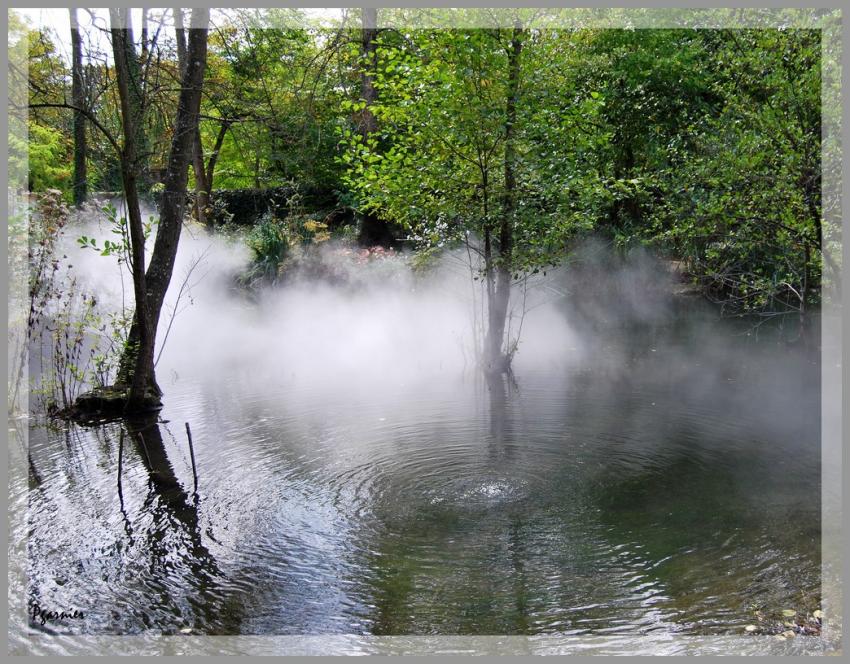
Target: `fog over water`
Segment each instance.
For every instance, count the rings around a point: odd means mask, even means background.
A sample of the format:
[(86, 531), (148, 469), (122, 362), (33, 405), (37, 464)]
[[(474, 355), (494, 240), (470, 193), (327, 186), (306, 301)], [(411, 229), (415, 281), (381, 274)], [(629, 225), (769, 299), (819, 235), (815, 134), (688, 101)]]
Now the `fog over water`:
[[(334, 280), (320, 281), (291, 274), (284, 287), (266, 289), (249, 296), (234, 284), (234, 277), (250, 263), (250, 252), (240, 243), (209, 235), (199, 227), (185, 228), (159, 332), (162, 344), (180, 287), (189, 276), (157, 370), (165, 386), (173, 372), (204, 378), (211, 372), (239, 370), (270, 378), (296, 377), (308, 382), (335, 381), (342, 375), (354, 380), (415, 380), (436, 374), (449, 375), (473, 370), (472, 285), (464, 251), (447, 255), (429, 271), (417, 273), (409, 267), (409, 256), (404, 253), (370, 259), (360, 257), (361, 249), (333, 243), (316, 249)], [(525, 300), (530, 311), (523, 322), (520, 357), (526, 366), (545, 366), (578, 351), (578, 339), (554, 304), (562, 289), (551, 276), (531, 284)], [(64, 249), (81, 286), (97, 292), (104, 308), (120, 308), (122, 302), (132, 304), (132, 284), (127, 270), (119, 271), (115, 259), (75, 245), (80, 235), (105, 239), (112, 237), (104, 223), (87, 223), (67, 229)], [(522, 291), (516, 290), (513, 329), (518, 325), (522, 307)], [(480, 292), (475, 295), (480, 319)]]
[[(311, 383), (338, 383), (339, 379), (410, 381), (432, 377), (474, 373), (473, 310), (479, 327), (483, 308), (480, 282), (472, 284), (465, 251), (448, 252), (428, 270), (414, 271), (405, 252), (382, 258), (361, 258), (362, 249), (331, 243), (315, 249), (333, 279), (317, 280), (293, 271), (282, 286), (261, 289), (250, 294), (236, 284), (235, 277), (249, 265), (250, 253), (242, 242), (208, 234), (196, 225), (184, 229), (159, 331), (158, 347), (163, 348), (157, 370), (164, 388), (175, 375), (206, 381), (231, 371), (246, 372), (259, 378), (294, 379)], [(589, 240), (576, 249), (566, 265), (529, 278), (527, 287), (515, 286), (511, 304), (510, 336), (514, 339), (522, 317), (515, 373), (592, 363), (597, 373), (629, 374), (633, 353), (626, 343), (611, 343), (626, 327), (649, 343), (687, 307), (687, 324), (676, 331), (694, 342), (711, 362), (690, 362), (691, 349), (684, 357), (674, 357), (675, 347), (655, 347), (641, 350), (664, 353), (663, 371), (687, 371), (700, 366), (690, 377), (709, 391), (716, 381), (726, 381), (722, 370), (742, 367), (752, 355), (757, 332), (752, 324), (726, 335), (713, 324), (716, 314), (692, 296), (672, 297), (673, 276), (646, 252), (633, 251), (626, 260), (615, 258), (609, 245)], [(132, 310), (132, 284), (128, 272), (117, 267), (116, 259), (76, 245), (80, 235), (114, 239), (104, 220), (69, 226), (64, 236), (63, 250), (82, 289), (96, 292), (103, 310)], [(652, 371), (653, 363), (646, 363), (641, 370)]]

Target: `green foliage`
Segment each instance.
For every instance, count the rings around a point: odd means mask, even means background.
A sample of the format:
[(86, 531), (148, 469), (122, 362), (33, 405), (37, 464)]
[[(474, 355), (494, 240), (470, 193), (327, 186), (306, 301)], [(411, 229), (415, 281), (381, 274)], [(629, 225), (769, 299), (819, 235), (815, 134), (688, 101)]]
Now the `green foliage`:
[[(130, 265), (131, 243), (127, 218), (119, 214), (117, 209), (112, 203), (108, 203), (99, 210), (109, 223), (111, 233), (117, 238), (113, 240), (105, 239), (102, 246), (98, 246), (97, 239), (83, 235), (77, 238), (77, 243), (81, 248), (94, 250), (104, 256), (115, 256), (119, 265)], [(156, 220), (152, 215), (147, 222), (143, 222), (143, 236), (147, 242), (149, 238)]]
[(662, 197), (660, 176), (666, 172), (676, 172), (690, 158), (695, 147), (693, 132), (695, 125), (722, 102), (710, 88), (711, 77), (707, 69), (707, 55), (701, 33), (693, 30), (616, 30), (593, 32), (584, 43), (582, 59), (590, 65), (582, 69), (582, 84), (589, 90), (598, 90), (605, 101), (601, 115), (602, 131), (609, 136), (600, 160), (610, 198), (600, 225), (622, 246), (640, 238), (648, 215)]
[[(274, 20), (275, 10), (263, 10), (254, 14), (238, 13), (216, 33), (211, 34), (206, 91), (202, 113), (209, 118), (225, 118), (233, 120), (222, 144), (215, 175), (215, 184), (224, 188), (271, 187), (292, 180), (329, 189), (338, 186), (340, 169), (336, 161), (335, 128), (342, 96), (329, 63), (333, 50), (324, 44), (335, 39), (332, 33), (299, 28), (267, 29), (267, 21)], [(213, 146), (222, 123), (206, 118), (200, 125), (204, 146)]]
[[(50, 189), (61, 190), (69, 202), (72, 170), (72, 146), (70, 116), (59, 109), (51, 108), (39, 108), (30, 112), (27, 119), (28, 180), (29, 191), (44, 192)], [(50, 33), (45, 30), (34, 30), (18, 21), (16, 28), (22, 41), (26, 41), (28, 54), (27, 73), (31, 101), (46, 103), (63, 103), (70, 77), (66, 78), (67, 70)], [(10, 147), (16, 161), (24, 160), (21, 142), (24, 136), (11, 136)]]
[(67, 194), (71, 176), (71, 168), (69, 164), (70, 142), (59, 130), (30, 121), (28, 127), (29, 191), (44, 192), (50, 189), (56, 189), (61, 190)]
[[(338, 192), (339, 205), (401, 225), (419, 251), (469, 244), (481, 253), (486, 233), (493, 239), (493, 267), (506, 266), (516, 278), (561, 260), (576, 235), (601, 231), (623, 249), (642, 243), (685, 263), (691, 278), (730, 312), (796, 313), (819, 304), (821, 279), (834, 280), (840, 263), (840, 246), (825, 226), (821, 186), (821, 89), (835, 93), (838, 83), (822, 76), (822, 45), (819, 30), (762, 28), (750, 30), (549, 28), (523, 30), (515, 120), (507, 148), (510, 29), (380, 30), (374, 63), (362, 54), (358, 29), (309, 28), (298, 10), (228, 10), (211, 34), (200, 129), (206, 162), (215, 161), (215, 188), (267, 187), (292, 182)], [(10, 167), (23, 165), (23, 148), (28, 146), (31, 189), (69, 191), (71, 170), (71, 116), (67, 110), (41, 108), (30, 113), (28, 145), (10, 135)], [(283, 265), (295, 264), (330, 236), (322, 221), (294, 199), (284, 219), (266, 218), (249, 235), (256, 277), (277, 280)], [(172, 134), (167, 112), (176, 102), (176, 60), (171, 36), (164, 33), (146, 66), (146, 132), (152, 140), (145, 167), (162, 168)], [(60, 102), (69, 98), (70, 73), (49, 32), (33, 30), (13, 16), (11, 39), (28, 53), (31, 101)], [(120, 136), (110, 68), (94, 59), (87, 66), (86, 79), (95, 114), (105, 128)], [(112, 146), (90, 126), (90, 177), (92, 188), (119, 189), (120, 179)], [(126, 255), (126, 238), (116, 217), (113, 238), (103, 244), (80, 237), (81, 246), (121, 259)], [(513, 245), (508, 257), (500, 257), (496, 230), (507, 217)], [(365, 74), (372, 80), (378, 99), (367, 108), (361, 86)], [(359, 130), (367, 110), (377, 120), (377, 131), (366, 136)], [(576, 11), (572, 25), (593, 25), (593, 12)], [(513, 163), (514, 192), (506, 191), (505, 161)], [(345, 242), (353, 243), (355, 227), (345, 227)], [(515, 14), (527, 22), (535, 13)], [(710, 14), (723, 21), (729, 11)], [(792, 24), (794, 13), (780, 14)]]
[(818, 302), (820, 274), (820, 113), (820, 44), (817, 31), (807, 30), (605, 30), (592, 32), (582, 47), (582, 84), (586, 90), (598, 91), (604, 103), (599, 130), (609, 137), (601, 152), (599, 166), (611, 197), (598, 226), (623, 247), (643, 241), (686, 263), (690, 276), (729, 313), (760, 311), (795, 314)]
[(296, 266), (312, 258), (312, 249), (331, 239), (327, 224), (311, 215), (303, 213), (292, 213), (281, 219), (270, 212), (265, 214), (246, 236), (245, 241), (252, 254), (252, 263), (244, 279), (250, 284), (261, 282), (266, 283), (275, 283), (288, 268)]
[[(731, 312), (768, 311), (793, 314), (817, 303), (821, 269), (820, 135), (820, 39), (815, 30), (661, 30), (594, 30), (532, 33), (525, 38), (516, 127), (518, 204), (512, 228), (517, 249), (510, 268), (519, 274), (561, 257), (568, 237), (595, 227), (610, 235), (620, 247), (643, 241), (687, 262), (691, 276)], [(505, 31), (461, 30), (412, 33), (405, 42), (382, 41), (375, 76), (379, 99), (372, 111), (378, 119), (380, 133), (366, 138), (349, 128), (341, 130), (346, 181), (362, 208), (404, 224), (421, 247), (442, 247), (478, 234), (501, 215), (506, 83)], [(363, 108), (363, 100), (351, 100), (343, 107), (354, 114)]]
[(343, 245), (352, 246), (357, 243), (358, 232), (358, 228), (357, 224), (345, 224), (338, 229), (335, 235), (337, 240), (343, 244)]
[[(366, 138), (350, 129), (342, 130), (343, 153), (340, 160), (348, 167), (346, 182), (357, 193), (361, 207), (407, 227), (413, 240), (421, 247), (443, 247), (481, 235), (505, 214), (504, 170), (509, 82), (508, 60), (509, 30), (418, 31), (403, 43), (380, 43), (378, 70), (374, 73), (379, 102), (371, 108), (380, 126), (379, 134)], [(598, 115), (603, 103), (599, 95), (580, 96), (570, 71), (571, 37), (569, 33), (524, 33), (514, 138), (517, 199), (512, 221), (514, 246), (510, 269), (523, 272), (559, 259), (568, 238), (593, 226), (594, 217), (606, 194), (596, 171), (596, 148), (606, 139), (581, 130)], [(349, 109), (357, 111), (363, 102), (350, 102)]]
[(427, 273), (437, 266), (440, 254), (437, 248), (433, 247), (427, 247), (415, 252), (414, 252), (410, 260), (410, 265), (414, 273), (423, 274)]
[(703, 67), (710, 72), (711, 85), (707, 93), (719, 101), (712, 112), (704, 114), (687, 127), (690, 142), (685, 158), (655, 172), (664, 192), (663, 201), (653, 207), (645, 233), (687, 260), (694, 278), (730, 312), (765, 311), (797, 314), (818, 302), (821, 271), (820, 92), (820, 42), (818, 32), (809, 30), (755, 30), (700, 33), (707, 56)]
[(272, 214), (266, 214), (261, 218), (260, 222), (253, 227), (245, 240), (252, 253), (252, 263), (249, 275), (249, 281), (260, 279), (273, 282), (277, 280), (280, 268), (289, 251), (290, 247), (286, 231), (282, 222)]

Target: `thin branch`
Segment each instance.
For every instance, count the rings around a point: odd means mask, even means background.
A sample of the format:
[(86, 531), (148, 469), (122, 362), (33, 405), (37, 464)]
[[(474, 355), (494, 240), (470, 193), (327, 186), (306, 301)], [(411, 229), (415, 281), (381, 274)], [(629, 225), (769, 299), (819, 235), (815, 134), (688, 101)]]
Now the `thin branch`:
[(189, 287), (188, 282), (193, 272), (209, 252), (209, 247), (195, 259), (186, 272), (178, 293), (165, 334), (161, 343), (159, 351), (154, 362), (154, 368), (158, 364), (174, 321), (178, 312), (178, 306), (181, 298)]
[[(114, 137), (110, 133), (97, 119), (94, 115), (87, 110), (68, 103), (37, 103), (35, 104), (29, 104), (27, 108), (57, 108), (73, 110), (82, 114), (100, 131), (112, 146), (120, 157), (122, 153), (122, 149)], [(16, 107), (16, 110), (23, 110), (23, 107)]]

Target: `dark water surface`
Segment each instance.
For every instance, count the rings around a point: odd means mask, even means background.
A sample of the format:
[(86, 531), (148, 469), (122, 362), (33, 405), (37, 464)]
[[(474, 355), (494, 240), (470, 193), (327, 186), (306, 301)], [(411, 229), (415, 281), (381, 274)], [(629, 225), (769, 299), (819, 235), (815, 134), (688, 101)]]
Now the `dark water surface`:
[[(808, 614), (820, 607), (820, 409), (818, 356), (723, 331), (709, 343), (677, 328), (610, 334), (573, 361), (526, 369), (518, 355), (515, 380), (489, 383), (471, 373), (421, 381), (374, 375), (333, 385), (290, 374), (259, 382), (251, 371), (229, 371), (200, 384), (186, 377), (161, 378), (166, 395), (160, 423), (133, 426), (117, 423), (93, 429), (30, 427), (29, 529), (29, 598), (48, 608), (82, 610), (85, 617), (50, 626), (56, 632), (87, 634), (161, 634), (326, 635), (740, 635), (758, 610), (771, 615), (789, 608)], [(195, 487), (184, 422), (191, 424), (199, 488)]]

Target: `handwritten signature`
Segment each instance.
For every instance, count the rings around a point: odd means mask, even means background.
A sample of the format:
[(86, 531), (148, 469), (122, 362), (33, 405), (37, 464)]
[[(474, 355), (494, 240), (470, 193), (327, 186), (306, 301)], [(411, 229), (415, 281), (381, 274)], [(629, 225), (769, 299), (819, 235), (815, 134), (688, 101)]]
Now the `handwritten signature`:
[(59, 611), (43, 609), (38, 603), (33, 602), (30, 607), (31, 620), (36, 621), (40, 621), (40, 625), (44, 625), (48, 622), (54, 622), (66, 619), (84, 619), (84, 612), (75, 609), (71, 611)]

